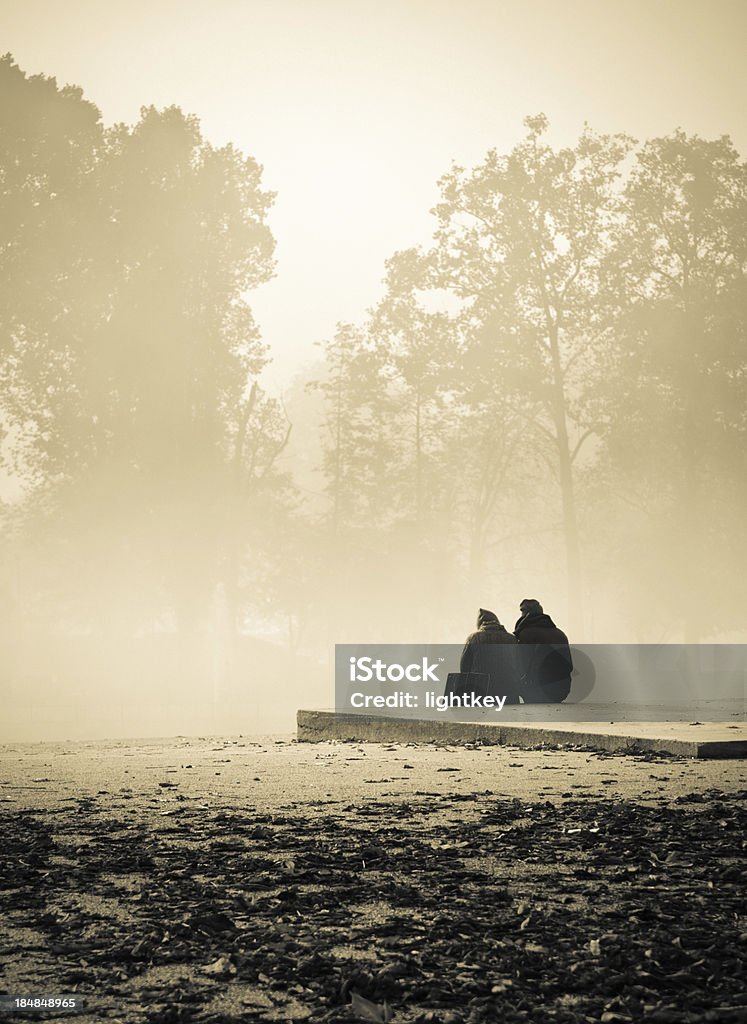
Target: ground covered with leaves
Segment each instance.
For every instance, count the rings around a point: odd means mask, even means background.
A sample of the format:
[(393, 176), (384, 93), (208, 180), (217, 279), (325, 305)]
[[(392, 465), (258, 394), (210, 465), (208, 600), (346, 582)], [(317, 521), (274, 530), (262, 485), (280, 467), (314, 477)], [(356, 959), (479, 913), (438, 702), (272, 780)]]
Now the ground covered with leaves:
[(569, 793), (563, 802), (509, 798), (501, 794), (414, 791), (408, 799), (315, 800), (278, 813), (176, 801), (157, 816), (116, 811), (94, 796), (70, 797), (63, 806), (7, 809), (0, 814), (2, 836), (0, 957), (7, 992), (74, 993), (88, 1002), (80, 1019), (155, 1023), (267, 1021), (519, 1022), (734, 1021), (747, 1019), (743, 980), (747, 947), (747, 919), (744, 915), (745, 792), (712, 790), (650, 803)]

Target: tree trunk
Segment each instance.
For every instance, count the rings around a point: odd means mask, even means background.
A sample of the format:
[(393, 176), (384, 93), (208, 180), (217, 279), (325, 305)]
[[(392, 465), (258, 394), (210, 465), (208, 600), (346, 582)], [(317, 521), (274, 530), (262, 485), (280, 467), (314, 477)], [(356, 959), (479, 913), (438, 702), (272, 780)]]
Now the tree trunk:
[(569, 629), (579, 637), (583, 637), (583, 612), (580, 545), (574, 487), (572, 459), (568, 435), (563, 371), (560, 358), (557, 323), (551, 323), (549, 334), (553, 379), (552, 409), (555, 433), (562, 507), (564, 541), (566, 556), (567, 618)]
[(561, 419), (557, 423), (557, 438), (564, 535), (566, 558), (568, 617), (569, 628), (579, 636), (583, 636), (583, 610), (581, 572), (581, 557), (572, 468), (565, 417), (563, 412)]
[(421, 411), (421, 397), (419, 389), (416, 393), (416, 411), (415, 436), (416, 458), (416, 522), (419, 526), (422, 521), (423, 484), (422, 463)]
[(683, 434), (683, 492), (680, 499), (680, 513), (683, 526), (681, 547), (684, 572), (683, 638), (685, 643), (692, 644), (699, 643), (702, 637), (702, 617), (699, 605), (702, 600), (702, 574), (707, 543), (701, 484), (702, 444), (699, 429), (702, 423), (703, 383), (702, 377), (704, 372), (699, 355), (702, 345), (702, 328), (698, 314), (690, 294), (689, 275), (686, 268), (683, 278), (683, 334), (686, 348), (685, 357), (693, 378), (685, 382)]

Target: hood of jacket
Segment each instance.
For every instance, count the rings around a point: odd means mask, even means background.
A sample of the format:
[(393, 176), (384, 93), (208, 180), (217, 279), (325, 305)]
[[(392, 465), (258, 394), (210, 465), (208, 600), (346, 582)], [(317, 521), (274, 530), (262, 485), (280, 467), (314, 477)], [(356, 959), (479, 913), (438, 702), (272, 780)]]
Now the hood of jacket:
[(515, 632), (519, 632), (526, 627), (550, 628), (555, 629), (557, 628), (550, 616), (546, 613), (532, 613), (530, 612), (518, 620), (515, 628)]

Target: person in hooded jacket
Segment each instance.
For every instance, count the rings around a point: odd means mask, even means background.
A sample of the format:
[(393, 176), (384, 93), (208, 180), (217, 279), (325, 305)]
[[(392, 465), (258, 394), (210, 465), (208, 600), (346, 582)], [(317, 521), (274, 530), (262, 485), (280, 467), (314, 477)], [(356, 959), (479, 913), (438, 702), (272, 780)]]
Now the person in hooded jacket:
[(525, 703), (560, 703), (568, 697), (571, 687), (572, 659), (568, 639), (565, 633), (558, 628), (537, 599), (523, 599), (520, 605), (521, 615), (516, 624), (514, 634), (518, 642), (523, 648), (524, 681), (521, 693)]
[(494, 612), (481, 608), (478, 613), (477, 630), (468, 636), (461, 656), (460, 669), (461, 673), (476, 672), (484, 673), (490, 676), (489, 695), (506, 697), (506, 704), (518, 704), (521, 673), (522, 668), (517, 647), (517, 640), (500, 622)]

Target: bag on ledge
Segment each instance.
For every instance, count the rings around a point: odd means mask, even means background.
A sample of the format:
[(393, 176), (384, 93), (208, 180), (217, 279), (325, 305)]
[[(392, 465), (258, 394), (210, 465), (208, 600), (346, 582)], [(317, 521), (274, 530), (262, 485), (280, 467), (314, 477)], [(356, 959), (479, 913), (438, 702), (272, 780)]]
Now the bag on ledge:
[(447, 697), (451, 694), (461, 697), (472, 694), (482, 697), (487, 695), (491, 677), (487, 673), (473, 672), (456, 672), (448, 674), (443, 696)]

